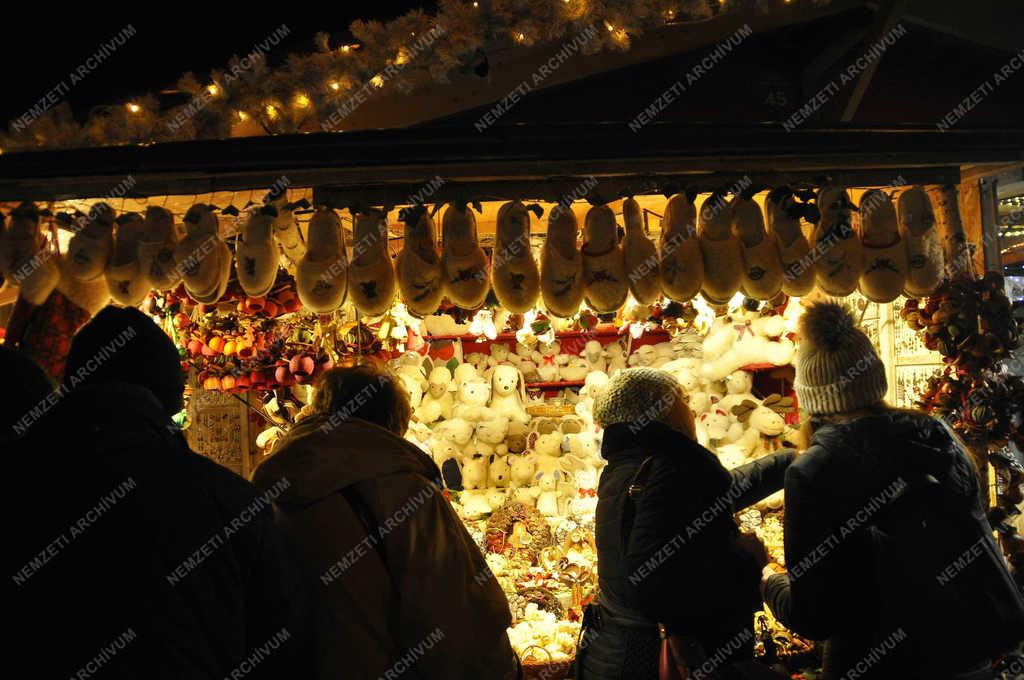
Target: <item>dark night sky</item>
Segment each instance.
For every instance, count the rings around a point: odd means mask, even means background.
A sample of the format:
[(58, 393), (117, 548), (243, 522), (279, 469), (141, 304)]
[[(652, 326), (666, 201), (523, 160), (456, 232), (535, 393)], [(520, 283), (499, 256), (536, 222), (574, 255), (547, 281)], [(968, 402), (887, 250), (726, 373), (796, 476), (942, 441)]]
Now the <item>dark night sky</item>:
[(244, 54), (284, 23), (291, 31), (287, 41), (270, 54), (270, 59), (289, 51), (313, 51), (312, 36), (320, 30), (340, 38), (354, 19), (389, 19), (419, 6), (431, 12), (437, 3), (431, 2), (377, 0), (370, 3), (332, 3), (328, 5), (301, 5), (298, 12), (287, 12), (289, 4), (252, 5), (249, 12), (244, 5), (230, 3), (221, 16), (206, 3), (155, 3), (133, 12), (117, 10), (113, 5), (92, 5), (89, 12), (76, 11), (69, 6), (49, 6), (53, 15), (7, 23), (0, 44), (0, 66), (4, 93), (0, 100), (0, 125), (24, 113), (87, 58), (130, 23), (137, 33), (99, 66), (71, 88), (66, 97), (78, 114), (95, 105), (122, 101), (139, 92), (154, 91), (173, 84), (188, 69), (200, 74), (225, 64), (233, 53)]

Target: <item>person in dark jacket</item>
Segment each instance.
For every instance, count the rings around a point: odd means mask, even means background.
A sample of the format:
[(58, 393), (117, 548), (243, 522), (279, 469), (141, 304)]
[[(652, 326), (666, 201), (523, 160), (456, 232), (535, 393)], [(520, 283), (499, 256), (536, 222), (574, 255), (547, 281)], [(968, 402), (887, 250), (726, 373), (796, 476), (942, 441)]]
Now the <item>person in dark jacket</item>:
[(787, 470), (785, 531), (786, 575), (767, 568), (763, 585), (766, 602), (784, 625), (809, 638), (825, 641), (825, 678), (913, 678), (973, 680), (992, 677), (991, 657), (1024, 639), (1024, 605), (996, 545), (979, 496), (978, 473), (961, 444), (945, 423), (919, 413), (894, 409), (885, 405), (886, 380), (884, 367), (870, 342), (844, 307), (830, 302), (808, 307), (801, 321), (796, 389), (800, 405), (816, 418), (811, 447)]
[[(669, 374), (649, 368), (619, 370), (595, 401), (594, 419), (605, 428), (601, 454), (608, 462), (600, 478), (596, 516), (596, 542), (598, 550), (599, 605), (588, 610), (579, 663), (583, 680), (651, 679), (658, 677), (659, 628), (697, 640), (705, 660), (691, 656), (692, 670), (707, 677), (730, 662), (753, 657), (753, 613), (760, 608), (759, 575), (768, 558), (763, 544), (753, 535), (741, 534), (732, 514), (778, 490), (794, 453), (786, 449), (729, 472), (714, 454), (696, 443), (693, 417), (681, 387)], [(634, 501), (629, 500), (628, 490), (634, 483), (644, 488)]]
[(0, 346), (0, 374), (4, 375), (8, 386), (0, 394), (0, 446), (4, 446), (26, 434), (39, 413), (45, 409), (53, 391), (53, 387), (43, 370), (26, 355), (20, 352)]
[(296, 424), (254, 474), (255, 484), (268, 491), (286, 479), (291, 484), (276, 498), (284, 519), (319, 577), (319, 595), (330, 609), (325, 677), (364, 680), (392, 677), (446, 680), (511, 680), (519, 676), (519, 665), (506, 633), (512, 617), (504, 593), (439, 485), (440, 473), (432, 459), (403, 438), (412, 413), (405, 393), (390, 377), (369, 365), (328, 370), (319, 380), (310, 415)]
[(16, 449), (8, 507), (28, 510), (20, 521), (9, 521), (6, 558), (13, 580), (14, 655), (38, 677), (191, 678), (312, 678), (314, 621), (310, 578), (273, 518), (272, 497), (214, 462), (192, 452), (169, 416), (181, 408), (182, 378), (177, 351), (162, 330), (138, 310), (106, 308), (81, 330), (72, 343), (65, 384)]

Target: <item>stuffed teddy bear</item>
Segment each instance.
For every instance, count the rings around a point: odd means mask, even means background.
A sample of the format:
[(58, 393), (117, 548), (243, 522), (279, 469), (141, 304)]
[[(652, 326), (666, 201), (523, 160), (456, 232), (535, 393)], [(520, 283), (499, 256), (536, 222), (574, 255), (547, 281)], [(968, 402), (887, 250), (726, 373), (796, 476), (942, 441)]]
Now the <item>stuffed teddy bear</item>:
[(474, 454), (464, 457), (462, 463), (462, 481), (464, 489), (481, 489), (486, 487), (489, 474), (490, 464), (490, 457), (480, 453), (474, 453)]
[(491, 418), (479, 421), (474, 428), (478, 451), (503, 455), (509, 453), (505, 441), (508, 435), (509, 421), (504, 415), (496, 414)]
[(561, 380), (574, 382), (584, 380), (586, 376), (590, 371), (590, 366), (585, 358), (577, 356), (569, 356), (565, 365), (560, 367), (559, 372), (559, 376)]
[(596, 511), (598, 499), (597, 492), (599, 473), (595, 468), (585, 466), (573, 469), (573, 484), (575, 488), (570, 491), (570, 497), (568, 508), (571, 513), (577, 516), (593, 516)]
[(539, 295), (539, 274), (537, 265), (533, 258), (530, 239), (530, 209), (540, 212), (539, 206), (533, 205), (529, 208), (518, 200), (505, 203), (499, 208), (496, 219), (495, 245), (493, 250), (491, 275), (494, 292), (501, 306), (513, 313), (525, 313), (533, 307)]
[(581, 250), (583, 259), (584, 293), (588, 306), (598, 313), (617, 311), (625, 302), (629, 293), (629, 285), (622, 248), (618, 241), (617, 226), (614, 214), (607, 205), (593, 207), (587, 212), (584, 225), (584, 238)]
[(889, 303), (904, 292), (907, 277), (908, 267), (906, 246), (901, 239), (895, 206), (885, 193), (874, 189), (865, 193), (861, 201), (861, 238), (865, 260), (865, 267), (859, 283), (859, 290), (868, 299), (877, 303)]
[(493, 411), (505, 417), (526, 424), (531, 419), (524, 406), (525, 398), (525, 380), (521, 372), (512, 365), (499, 365), (494, 368), (491, 378), (492, 390), (492, 395), (489, 406)]
[(510, 421), (508, 435), (505, 442), (509, 453), (518, 454), (525, 452), (529, 446), (529, 432), (525, 426), (521, 423), (516, 421)]
[(453, 379), (457, 391), (460, 384), (466, 381), (481, 381), (482, 377), (473, 364), (467, 361), (459, 364), (454, 371)]
[(654, 243), (646, 234), (642, 212), (638, 202), (631, 196), (622, 202), (623, 221), (625, 226), (625, 234), (622, 244), (623, 255), (630, 289), (636, 301), (644, 305), (649, 305), (660, 299), (662, 293), (658, 265), (658, 254)]
[(441, 365), (433, 368), (427, 378), (428, 387), (415, 414), (420, 423), (429, 424), (441, 419), (447, 420), (453, 418), (454, 398), (453, 393), (456, 389), (451, 372), (446, 366)]
[(481, 380), (463, 380), (458, 386), (458, 402), (455, 406), (454, 413), (455, 417), (475, 422), (492, 418), (494, 414), (493, 410), (486, 406), (490, 397), (490, 386)]
[(607, 360), (607, 373), (609, 377), (614, 376), (617, 371), (627, 367), (628, 352), (622, 340), (610, 343), (604, 347), (604, 354)]
[(592, 339), (587, 341), (583, 349), (580, 353), (580, 356), (585, 359), (588, 365), (588, 372), (598, 371), (603, 372), (607, 369), (607, 362), (604, 355), (604, 349), (600, 342)]
[(489, 282), (487, 258), (478, 241), (476, 220), (472, 210), (467, 204), (453, 204), (447, 207), (442, 219), (442, 260), (445, 293), (451, 302), (464, 309), (476, 309), (483, 304), (490, 288)]
[(504, 455), (490, 454), (489, 458), (488, 479), (488, 484), (492, 487), (503, 488), (509, 486), (511, 475), (511, 463), (509, 455)]
[(510, 455), (510, 482), (512, 486), (527, 486), (532, 482), (536, 469), (536, 455), (532, 453), (519, 455)]
[(709, 381), (722, 380), (731, 373), (746, 365), (765, 362), (778, 366), (789, 364), (795, 355), (795, 344), (785, 336), (785, 320), (780, 316), (759, 317), (755, 314), (745, 316), (741, 313), (733, 317), (720, 317), (703, 342), (703, 362), (701, 369), (703, 378)]
[(475, 430), (474, 424), (462, 418), (457, 417), (444, 421), (435, 427), (435, 434), (448, 440), (454, 443), (460, 452), (464, 452), (470, 445), (471, 440)]
[(486, 491), (486, 499), (489, 507), (492, 512), (498, 510), (508, 499), (508, 488), (488, 488)]
[(348, 288), (350, 297), (357, 310), (368, 316), (377, 316), (383, 314), (391, 306), (397, 291), (397, 285), (394, 268), (388, 247), (387, 216), (379, 210), (371, 209), (364, 211), (354, 211), (352, 215), (353, 221), (353, 247), (352, 258), (348, 268)]
[(487, 515), (492, 512), (486, 489), (467, 489), (460, 492), (459, 499), (462, 510), (461, 515), (467, 519), (478, 519)]
[(402, 300), (411, 313), (423, 317), (431, 315), (438, 309), (444, 294), (442, 282), (443, 273), (440, 255), (436, 245), (435, 225), (428, 209), (424, 206), (416, 206), (399, 215), (405, 224), (403, 247), (397, 258), (396, 266), (399, 291)]
[(908, 267), (904, 293), (909, 297), (920, 298), (933, 294), (943, 278), (944, 266), (944, 253), (940, 236), (936, 227), (936, 221), (931, 201), (927, 193), (918, 185), (901, 192), (897, 202), (899, 220), (900, 236), (906, 247)]
[(513, 501), (518, 502), (531, 507), (535, 507), (541, 491), (540, 487), (534, 486), (515, 486), (510, 489)]
[(561, 355), (561, 346), (559, 341), (555, 340), (547, 343), (543, 343), (532, 353), (531, 357), (537, 366), (537, 371), (542, 381), (547, 382), (555, 382), (559, 380), (561, 366), (568, 362), (568, 355)]
[(326, 207), (322, 207), (313, 214), (308, 227), (308, 248), (296, 266), (296, 286), (299, 297), (304, 306), (314, 313), (329, 313), (337, 309), (345, 298), (348, 287), (347, 269), (348, 261), (339, 217), (335, 211)]
[(707, 447), (725, 438), (731, 425), (731, 421), (728, 413), (719, 408), (712, 408), (712, 409), (700, 415), (696, 420), (698, 440), (703, 446)]
[(483, 375), (483, 372), (486, 371), (489, 366), (488, 355), (480, 352), (472, 352), (464, 355), (464, 362), (467, 363), (472, 364), (479, 374)]
[(695, 207), (686, 193), (679, 193), (670, 197), (664, 211), (659, 247), (659, 270), (662, 293), (671, 299), (680, 302), (688, 302), (700, 291), (704, 276), (704, 262), (699, 241), (696, 237), (697, 216)]
[(443, 436), (435, 436), (429, 440), (430, 452), (435, 463), (440, 469), (446, 461), (452, 459), (459, 460), (461, 456), (461, 448), (457, 446), (453, 439)]
[(487, 359), (488, 366), (492, 368), (499, 365), (511, 363), (510, 358), (510, 351), (507, 346), (499, 342), (490, 343), (489, 349), (490, 355)]
[(753, 384), (753, 374), (747, 371), (739, 370), (731, 373), (725, 378), (726, 394), (719, 402), (719, 406), (728, 413), (731, 413), (733, 407), (738, 405), (745, 401), (754, 399), (752, 392)]
[(571, 208), (557, 205), (549, 212), (547, 233), (542, 247), (541, 264), (541, 295), (545, 309), (555, 316), (565, 318), (575, 315), (578, 311), (584, 295), (584, 276), (582, 255), (577, 247), (578, 225), (575, 215)]

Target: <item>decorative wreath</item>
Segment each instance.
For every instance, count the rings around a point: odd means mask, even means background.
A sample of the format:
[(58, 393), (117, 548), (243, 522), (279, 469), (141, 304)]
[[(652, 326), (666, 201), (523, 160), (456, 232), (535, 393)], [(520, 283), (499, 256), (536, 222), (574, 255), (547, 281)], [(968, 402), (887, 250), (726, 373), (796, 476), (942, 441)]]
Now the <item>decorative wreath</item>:
[[(510, 501), (503, 505), (491, 515), (487, 523), (485, 532), (487, 549), (491, 552), (502, 553), (520, 553), (529, 557), (531, 564), (536, 564), (541, 551), (552, 544), (552, 534), (549, 524), (542, 514), (535, 508), (520, 502)], [(516, 524), (522, 524), (529, 535), (528, 544), (518, 545)]]

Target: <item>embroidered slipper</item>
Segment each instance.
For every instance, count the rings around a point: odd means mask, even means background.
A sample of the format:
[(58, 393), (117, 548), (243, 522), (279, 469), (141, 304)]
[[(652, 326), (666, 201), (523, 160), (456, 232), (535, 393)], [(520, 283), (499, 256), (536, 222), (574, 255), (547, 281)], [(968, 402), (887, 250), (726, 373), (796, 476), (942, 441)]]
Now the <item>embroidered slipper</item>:
[(865, 267), (859, 283), (860, 292), (871, 301), (878, 303), (888, 303), (900, 295), (905, 287), (908, 269), (906, 247), (900, 236), (895, 206), (886, 194), (878, 190), (869, 190), (861, 199), (861, 239), (864, 255)]
[(654, 242), (646, 235), (641, 208), (635, 199), (628, 197), (623, 201), (622, 210), (625, 232), (622, 247), (629, 288), (637, 302), (644, 304), (652, 304), (661, 298), (661, 285), (658, 268), (659, 257)]
[(715, 192), (702, 205), (699, 216), (699, 242), (702, 255), (704, 272), (701, 293), (708, 302), (715, 305), (726, 305), (741, 288), (743, 274), (743, 265), (740, 240), (732, 234), (731, 224), (732, 220), (731, 207), (723, 193)]
[(80, 218), (86, 222), (71, 238), (65, 258), (69, 275), (79, 281), (92, 281), (103, 275), (113, 250), (114, 213), (107, 203), (99, 203), (92, 207), (89, 214)]
[(811, 246), (819, 260), (816, 267), (816, 281), (823, 292), (831, 296), (846, 297), (856, 290), (864, 268), (862, 243), (856, 234), (853, 223), (853, 213), (856, 209), (845, 188), (837, 185), (826, 185), (819, 190), (816, 201), (821, 218), (812, 235)]
[(60, 281), (59, 260), (46, 251), (47, 241), (40, 228), (40, 211), (34, 203), (24, 202), (11, 211), (9, 224), (0, 236), (0, 268), (6, 281), (19, 287), (19, 297), (32, 305), (43, 305)]
[(629, 292), (629, 288), (622, 248), (618, 242), (617, 226), (614, 214), (608, 206), (593, 206), (586, 214), (584, 228), (584, 240), (582, 248), (585, 300), (593, 310), (600, 313), (616, 311), (624, 304)]
[[(181, 274), (187, 292), (192, 299), (202, 303), (209, 300), (220, 287), (224, 265), (220, 260), (227, 249), (219, 235), (219, 221), (213, 205), (197, 204), (189, 208), (184, 218), (186, 236), (178, 243), (174, 253), (175, 267)], [(228, 251), (228, 275), (230, 275), (230, 252)]]
[(388, 247), (387, 217), (381, 211), (370, 209), (353, 213), (354, 228), (353, 233), (354, 238), (352, 256), (348, 271), (348, 287), (352, 302), (361, 313), (370, 316), (376, 316), (384, 313), (393, 303), (397, 289), (394, 267)]
[(158, 290), (167, 290), (175, 287), (181, 281), (181, 273), (174, 265), (174, 251), (177, 245), (177, 235), (174, 226), (172, 213), (161, 207), (151, 206), (147, 208), (144, 219), (142, 236), (138, 246), (140, 269), (147, 278), (150, 288)]
[(755, 201), (741, 195), (736, 195), (731, 203), (733, 232), (740, 242), (743, 265), (741, 288), (746, 296), (758, 300), (769, 300), (781, 291), (783, 280), (783, 268), (776, 240), (767, 234), (761, 209)]
[(443, 274), (440, 256), (437, 249), (435, 227), (429, 211), (425, 206), (416, 206), (401, 213), (400, 218), (406, 223), (403, 247), (397, 258), (397, 277), (402, 300), (410, 312), (421, 317), (430, 315), (437, 311), (444, 294), (442, 283)]
[(671, 299), (680, 302), (688, 302), (699, 293), (704, 277), (704, 263), (696, 228), (697, 216), (695, 207), (686, 193), (679, 193), (670, 197), (664, 210), (659, 245), (660, 262), (659, 273), (662, 292)]
[(945, 265), (943, 248), (931, 202), (929, 197), (922, 187), (916, 186), (903, 191), (899, 196), (897, 202), (899, 218), (900, 237), (905, 244), (907, 253), (908, 269), (904, 291), (907, 296), (917, 298), (932, 295), (942, 281)]
[(571, 317), (577, 313), (582, 302), (584, 293), (583, 262), (582, 255), (577, 247), (578, 231), (578, 222), (572, 209), (558, 204), (549, 212), (547, 233), (542, 247), (541, 266), (541, 293), (544, 306), (549, 313), (562, 318)]
[(495, 246), (492, 256), (491, 276), (493, 289), (500, 304), (512, 313), (524, 313), (533, 307), (539, 295), (539, 274), (537, 265), (533, 257), (530, 236), (530, 210), (542, 214), (540, 207), (532, 205), (528, 208), (519, 201), (512, 201), (500, 206), (497, 216)]
[(268, 196), (265, 200), (277, 210), (277, 215), (273, 222), (273, 229), (274, 237), (280, 247), (285, 259), (284, 265), (294, 277), (296, 265), (306, 253), (307, 246), (298, 222), (294, 215), (294, 211), (298, 204), (288, 203), (284, 195), (272, 199)]
[(446, 209), (442, 219), (442, 259), (445, 294), (454, 305), (469, 310), (476, 309), (484, 303), (490, 288), (487, 258), (478, 241), (476, 222), (472, 210), (468, 205), (452, 203)]
[(273, 237), (273, 223), (278, 214), (274, 205), (264, 205), (251, 213), (236, 244), (235, 261), (236, 272), (239, 284), (249, 297), (262, 297), (268, 294), (273, 287), (276, 280), (280, 257), (278, 246)]
[(126, 306), (137, 306), (142, 303), (150, 289), (146, 277), (141, 269), (138, 257), (138, 248), (143, 232), (143, 221), (140, 214), (133, 212), (118, 215), (114, 248), (105, 273), (106, 281), (110, 295), (116, 303)]
[(816, 280), (815, 257), (811, 255), (810, 246), (801, 227), (801, 216), (812, 222), (817, 221), (817, 212), (813, 205), (805, 203), (798, 203), (793, 191), (788, 187), (779, 187), (769, 192), (765, 202), (767, 227), (769, 233), (775, 238), (780, 254), (783, 270), (782, 291), (787, 295), (793, 297), (803, 297), (812, 291)]
[(344, 301), (347, 290), (347, 277), (348, 261), (342, 235), (341, 223), (336, 211), (322, 206), (313, 215), (308, 226), (308, 248), (296, 267), (296, 286), (299, 297), (304, 306), (314, 313), (329, 313), (337, 309)]

